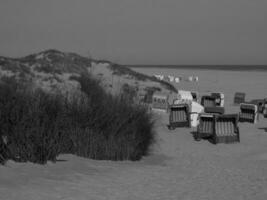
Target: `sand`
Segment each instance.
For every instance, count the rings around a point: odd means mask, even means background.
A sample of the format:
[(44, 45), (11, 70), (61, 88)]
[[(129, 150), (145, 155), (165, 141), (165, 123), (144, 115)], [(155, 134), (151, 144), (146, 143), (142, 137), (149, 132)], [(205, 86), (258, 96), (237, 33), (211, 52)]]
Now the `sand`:
[[(0, 166), (0, 199), (112, 199), (144, 199), (158, 200), (156, 199), (207, 200), (212, 199), (227, 200), (232, 199), (267, 200), (267, 120), (261, 116), (259, 124), (239, 123), (241, 143), (214, 145), (205, 140), (195, 141), (191, 133), (194, 129), (181, 128), (171, 131), (167, 129), (168, 117), (166, 113), (155, 114), (156, 119), (157, 143), (152, 147), (150, 155), (137, 162), (125, 161), (121, 162), (103, 161), (97, 161), (78, 157), (71, 155), (61, 155), (57, 163), (49, 163), (43, 166), (30, 163), (17, 163), (10, 161), (4, 166)], [(260, 98), (267, 96), (267, 73), (259, 72), (204, 71), (143, 68), (137, 71), (149, 74), (159, 73), (185, 76), (194, 75), (200, 76), (198, 84), (192, 83), (182, 83), (176, 86), (182, 89), (198, 90), (202, 93), (209, 91), (222, 91), (225, 95), (226, 113), (236, 113), (239, 108), (232, 105), (234, 92), (239, 91), (247, 93), (247, 99)]]

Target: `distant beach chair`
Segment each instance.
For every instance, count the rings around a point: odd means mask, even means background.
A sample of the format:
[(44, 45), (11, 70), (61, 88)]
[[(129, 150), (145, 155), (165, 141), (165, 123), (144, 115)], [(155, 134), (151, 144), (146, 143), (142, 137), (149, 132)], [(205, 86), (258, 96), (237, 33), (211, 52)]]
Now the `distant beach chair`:
[(179, 83), (180, 82), (180, 78), (179, 77), (175, 77), (175, 79), (174, 79), (176, 83)]
[(214, 114), (200, 114), (198, 128), (197, 126), (196, 140), (200, 140), (204, 138), (209, 139), (210, 139), (211, 142), (215, 144), (220, 143), (227, 143), (240, 142), (240, 138), (238, 124), (238, 115), (236, 114), (226, 114), (222, 115)]
[(174, 81), (174, 76), (168, 75), (169, 81), (172, 82)]
[(242, 122), (257, 123), (257, 122), (259, 118), (258, 112), (258, 108), (257, 105), (246, 103), (241, 103), (240, 106), (239, 121)]
[(190, 108), (188, 104), (174, 104), (172, 105), (171, 105), (169, 109), (170, 109), (169, 120), (169, 124), (168, 128), (171, 130), (172, 130), (178, 127), (190, 127)]
[(161, 75), (155, 74), (154, 73), (154, 77), (158, 79), (159, 80), (161, 80)]
[(201, 101), (201, 105), (203, 105), (205, 107), (215, 107), (216, 105), (216, 98), (212, 96), (204, 95), (206, 96), (202, 96)]
[(245, 98), (246, 94), (241, 92), (236, 92), (234, 96), (234, 104), (238, 104), (243, 103), (245, 102)]
[(264, 118), (267, 118), (267, 98), (264, 99), (263, 110), (263, 114)]
[(153, 96), (152, 97), (152, 110), (157, 110), (167, 112), (168, 110), (168, 94), (158, 92), (154, 92)]
[(159, 74), (153, 74), (155, 75), (153, 76), (159, 80), (163, 80), (164, 76)]
[(189, 82), (192, 82), (193, 81), (193, 77), (191, 76), (189, 76), (188, 79)]
[(173, 103), (176, 104), (187, 103), (191, 103), (193, 101), (193, 97), (190, 91), (180, 90), (178, 90), (177, 97), (174, 101)]
[(250, 102), (247, 102), (253, 104), (257, 105), (258, 109), (258, 111), (259, 113), (263, 113), (264, 105), (264, 99), (255, 99), (251, 100)]

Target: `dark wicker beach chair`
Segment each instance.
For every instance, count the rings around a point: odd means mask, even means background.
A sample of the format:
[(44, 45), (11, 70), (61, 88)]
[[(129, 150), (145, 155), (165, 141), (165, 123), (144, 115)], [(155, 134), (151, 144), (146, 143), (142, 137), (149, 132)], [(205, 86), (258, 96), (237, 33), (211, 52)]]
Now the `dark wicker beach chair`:
[(258, 109), (259, 114), (260, 113), (263, 113), (264, 105), (264, 99), (254, 99), (249, 102), (248, 103), (252, 104), (257, 105)]
[(240, 142), (239, 128), (238, 125), (238, 115), (236, 114), (226, 114), (224, 115), (215, 115), (215, 130), (213, 138), (213, 141), (215, 144), (220, 143), (227, 143)]
[(214, 114), (208, 114), (204, 113), (206, 114), (200, 114), (199, 117), (199, 124), (197, 128), (196, 138), (199, 140), (203, 138), (211, 138), (214, 132), (214, 127), (215, 121)]
[(240, 142), (239, 130), (238, 125), (238, 115), (236, 114), (226, 114), (222, 115), (214, 114), (201, 114), (200, 117), (200, 122), (198, 128), (197, 127), (196, 139), (199, 140), (203, 138), (210, 139), (211, 142), (215, 144), (220, 143), (229, 143)]
[(204, 107), (215, 107), (216, 105), (216, 97), (210, 96), (204, 95), (206, 96), (202, 96), (201, 101), (201, 105)]
[(267, 98), (264, 99), (263, 110), (263, 114), (264, 118), (267, 118)]
[(168, 126), (170, 130), (172, 130), (178, 127), (190, 127), (190, 108), (188, 104), (174, 104), (170, 106), (169, 111), (170, 111), (169, 116), (169, 126)]
[(243, 103), (245, 102), (245, 98), (246, 94), (241, 92), (236, 92), (234, 96), (234, 104), (238, 104)]
[(257, 105), (246, 103), (241, 103), (240, 106), (239, 121), (242, 122), (257, 123), (257, 122), (259, 118), (258, 112), (257, 108), (258, 109)]

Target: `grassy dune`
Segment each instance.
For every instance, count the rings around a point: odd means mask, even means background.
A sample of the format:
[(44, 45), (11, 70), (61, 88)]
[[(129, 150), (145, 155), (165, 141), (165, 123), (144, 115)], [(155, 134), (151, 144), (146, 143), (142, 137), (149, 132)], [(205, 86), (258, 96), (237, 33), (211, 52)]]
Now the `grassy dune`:
[(105, 92), (100, 85), (98, 81), (87, 75), (84, 75), (76, 79), (80, 84), (83, 95), (77, 98), (67, 99), (63, 96), (50, 94), (46, 93), (41, 90), (31, 90), (25, 86), (20, 85), (11, 79), (0, 84), (0, 125), (1, 129), (0, 150), (0, 160), (2, 164), (9, 159), (21, 162), (28, 161), (43, 164), (49, 160), (56, 161), (57, 157), (60, 153), (69, 153), (93, 159), (122, 160), (138, 160), (149, 152), (149, 146), (153, 143), (154, 137), (152, 116), (147, 111), (147, 109), (128, 100), (124, 93), (117, 96), (113, 96)]

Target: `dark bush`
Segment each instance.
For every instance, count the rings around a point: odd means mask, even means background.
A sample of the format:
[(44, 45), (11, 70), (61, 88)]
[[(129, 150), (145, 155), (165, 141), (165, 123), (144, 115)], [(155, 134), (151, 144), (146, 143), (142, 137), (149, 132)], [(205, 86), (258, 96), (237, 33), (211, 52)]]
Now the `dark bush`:
[(5, 137), (8, 141), (2, 145), (3, 151), (0, 153), (11, 159), (18, 161), (30, 161), (36, 163), (44, 163), (48, 160), (55, 161), (57, 156), (60, 152), (60, 145), (57, 144), (61, 141), (61, 132), (64, 125), (62, 120), (61, 111), (62, 108), (60, 100), (61, 98), (46, 94), (41, 91), (33, 91), (35, 92), (28, 91), (24, 88), (22, 89), (14, 85), (0, 85), (0, 128), (1, 126), (0, 134), (2, 138)]
[[(79, 103), (80, 107), (80, 111), (75, 111), (76, 115), (79, 119), (76, 122), (75, 128), (71, 134), (75, 153), (81, 156), (88, 157), (95, 159), (126, 160), (124, 159), (133, 160), (137, 160), (148, 153), (149, 147), (153, 142), (154, 137), (152, 117), (151, 114), (147, 113), (147, 109), (133, 103), (128, 97), (128, 92), (125, 99), (125, 94), (115, 97), (109, 94), (106, 94), (97, 81), (89, 77), (83, 76), (77, 79), (81, 85), (81, 89), (87, 96), (86, 100), (83, 100), (84, 103)], [(77, 145), (86, 143), (87, 148), (84, 148), (84, 145)], [(87, 119), (87, 121), (81, 123), (83, 119)]]
[(0, 84), (0, 162), (3, 163), (8, 159), (12, 159), (16, 161), (24, 162), (28, 161), (43, 164), (49, 160), (56, 161), (56, 157), (61, 153), (71, 153), (80, 156), (96, 159), (119, 160), (139, 160), (142, 156), (147, 154), (154, 138), (152, 117), (145, 108), (137, 105), (125, 98), (123, 94), (115, 97), (109, 94), (105, 93), (99, 84), (99, 82), (88, 76), (82, 76), (79, 78), (74, 78), (81, 83), (81, 90), (85, 94), (71, 100), (58, 96), (46, 93), (40, 90), (33, 91), (10, 80)]

